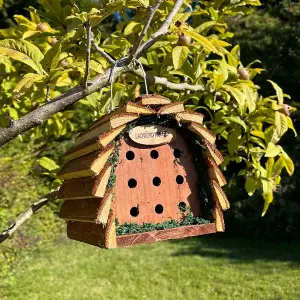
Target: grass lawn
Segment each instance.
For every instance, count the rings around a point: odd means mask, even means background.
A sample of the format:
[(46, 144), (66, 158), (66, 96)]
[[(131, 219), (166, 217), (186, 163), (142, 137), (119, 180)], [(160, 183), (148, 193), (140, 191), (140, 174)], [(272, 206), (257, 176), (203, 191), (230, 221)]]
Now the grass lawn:
[(57, 244), (47, 248), (42, 248), (26, 261), (18, 271), (14, 285), (0, 290), (0, 299), (40, 300), (79, 299), (123, 299), (224, 299), (300, 299), (300, 244), (287, 243), (277, 244), (227, 238), (221, 235), (214, 235), (177, 241), (165, 242), (111, 250), (104, 250), (91, 246), (72, 241)]

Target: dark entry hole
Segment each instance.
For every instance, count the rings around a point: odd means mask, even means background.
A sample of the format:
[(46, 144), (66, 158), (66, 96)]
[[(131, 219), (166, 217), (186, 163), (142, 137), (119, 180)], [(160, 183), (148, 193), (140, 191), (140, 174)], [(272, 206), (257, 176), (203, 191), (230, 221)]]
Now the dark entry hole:
[(139, 208), (137, 207), (132, 207), (130, 210), (130, 215), (134, 217), (137, 217), (139, 214)]
[(174, 149), (174, 150), (173, 154), (175, 158), (180, 158), (182, 154), (182, 151), (178, 149)]
[(184, 180), (183, 176), (179, 175), (176, 177), (176, 180), (177, 184), (181, 184), (185, 181)]
[(129, 160), (133, 160), (135, 156), (134, 152), (132, 151), (127, 151), (126, 156), (127, 159)]
[(159, 204), (155, 206), (155, 211), (158, 215), (159, 214), (163, 213), (164, 208), (163, 207), (161, 204)]
[(186, 203), (182, 202), (181, 201), (178, 205), (178, 207), (181, 212), (185, 212), (187, 210), (187, 206)]
[(137, 181), (135, 179), (131, 178), (128, 182), (128, 186), (131, 188), (135, 188), (137, 185)]
[(161, 183), (161, 179), (158, 177), (154, 177), (153, 180), (153, 185), (155, 186), (159, 186)]
[(159, 154), (157, 150), (152, 150), (150, 154), (151, 158), (153, 159), (157, 159), (159, 155)]

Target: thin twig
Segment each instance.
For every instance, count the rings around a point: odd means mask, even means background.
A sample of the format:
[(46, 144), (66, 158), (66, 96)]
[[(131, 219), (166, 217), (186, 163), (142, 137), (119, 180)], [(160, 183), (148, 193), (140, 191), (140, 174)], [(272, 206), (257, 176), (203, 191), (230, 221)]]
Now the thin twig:
[(164, 0), (157, 0), (156, 4), (152, 7), (152, 6), (149, 7), (150, 11), (150, 13), (147, 20), (145, 25), (141, 33), (137, 42), (133, 47), (129, 56), (129, 61), (130, 61), (135, 58), (136, 58), (136, 54), (137, 50), (140, 46), (150, 26), (152, 20), (158, 8), (163, 1)]
[(7, 229), (0, 233), (0, 243), (4, 242), (9, 237), (24, 223), (36, 212), (41, 208), (47, 204), (55, 199), (57, 195), (57, 191), (53, 191), (45, 195), (37, 202), (31, 205), (27, 210), (17, 217), (16, 221), (10, 225)]
[(50, 87), (48, 84), (46, 87), (46, 102), (49, 102), (51, 100), (50, 97)]
[(91, 38), (92, 40), (91, 33), (91, 26), (90, 19), (88, 19), (85, 24), (87, 39), (86, 57), (86, 65), (85, 72), (84, 76), (83, 83), (84, 88), (88, 87), (87, 86), (88, 77), (90, 73), (90, 65), (91, 47)]
[(152, 46), (161, 36), (166, 34), (167, 33), (170, 26), (175, 15), (177, 14), (184, 2), (184, 0), (177, 0), (174, 5), (170, 12), (161, 26), (158, 31), (157, 31), (146, 41), (138, 48), (136, 52), (136, 56), (137, 58), (141, 56), (143, 52)]
[(115, 64), (116, 61), (107, 53), (98, 46), (94, 40), (91, 41), (91, 42), (96, 51), (103, 57), (109, 61), (110, 63)]

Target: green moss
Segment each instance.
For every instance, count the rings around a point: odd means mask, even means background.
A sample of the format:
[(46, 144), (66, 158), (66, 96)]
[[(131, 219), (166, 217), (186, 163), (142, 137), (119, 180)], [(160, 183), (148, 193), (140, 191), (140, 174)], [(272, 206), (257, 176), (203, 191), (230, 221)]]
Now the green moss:
[(116, 229), (116, 233), (117, 235), (121, 235), (139, 233), (148, 232), (156, 230), (162, 230), (180, 227), (184, 226), (195, 225), (206, 224), (210, 223), (210, 221), (203, 219), (199, 217), (194, 217), (189, 211), (182, 219), (181, 221), (174, 220), (170, 220), (160, 223), (152, 224), (154, 223), (144, 223), (140, 225), (136, 223), (126, 223), (122, 225), (119, 225), (119, 222), (117, 218), (116, 218), (115, 222), (117, 227)]

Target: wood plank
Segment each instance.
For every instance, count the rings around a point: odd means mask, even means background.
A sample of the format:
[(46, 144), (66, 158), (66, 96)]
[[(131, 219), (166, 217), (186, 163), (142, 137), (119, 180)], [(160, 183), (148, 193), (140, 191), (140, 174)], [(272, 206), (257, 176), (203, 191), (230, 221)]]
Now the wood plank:
[(219, 165), (224, 161), (224, 159), (222, 155), (218, 150), (215, 145), (210, 144), (206, 139), (202, 139), (201, 142), (206, 149), (203, 153), (205, 158), (212, 158), (218, 166)]
[(156, 111), (150, 108), (151, 107), (146, 107), (137, 103), (129, 102), (124, 105), (116, 109), (110, 113), (105, 115), (91, 124), (90, 129), (96, 127), (112, 118), (112, 116), (123, 113), (136, 113), (142, 115), (151, 115), (156, 114)]
[(191, 123), (188, 127), (188, 129), (196, 134), (202, 138), (207, 140), (210, 144), (214, 144), (216, 140), (216, 136), (210, 131), (202, 125), (200, 124), (195, 123)]
[(132, 246), (138, 244), (150, 243), (155, 242), (163, 241), (173, 239), (179, 239), (188, 237), (197, 236), (214, 233), (216, 232), (216, 227), (215, 223), (210, 223), (208, 224), (194, 225), (175, 228), (170, 229), (153, 231), (149, 232), (135, 234), (123, 235), (117, 236), (117, 246), (119, 247)]
[(206, 160), (206, 162), (208, 166), (208, 176), (210, 180), (215, 180), (219, 185), (221, 187), (225, 185), (227, 183), (225, 178), (222, 172), (219, 168), (215, 162), (212, 158), (208, 157)]
[(106, 224), (108, 219), (109, 211), (111, 207), (113, 195), (110, 189), (103, 198), (99, 198), (76, 200), (72, 200), (64, 201), (60, 211), (59, 217), (66, 220), (89, 222), (99, 224)]
[(106, 190), (106, 187), (110, 177), (112, 166), (110, 163), (107, 163), (98, 175), (94, 177), (87, 177), (72, 179), (64, 181), (58, 192), (58, 198), (62, 200), (66, 200), (85, 199), (98, 197), (103, 198)]
[(155, 94), (146, 94), (140, 96), (135, 99), (136, 103), (139, 104), (147, 106), (157, 106), (169, 104), (172, 102), (167, 98), (163, 96)]
[(219, 232), (224, 232), (225, 230), (225, 225), (223, 213), (221, 207), (219, 203), (216, 203), (216, 205), (212, 212), (213, 217), (215, 221), (216, 227), (216, 231)]
[(180, 112), (173, 115), (173, 117), (177, 122), (182, 123), (189, 123), (193, 122), (195, 123), (202, 124), (203, 122), (204, 116), (203, 114), (191, 111), (186, 111), (188, 110), (181, 112)]
[(222, 210), (226, 210), (230, 208), (230, 204), (224, 192), (217, 182), (214, 180), (210, 180), (209, 183), (211, 189), (213, 201), (216, 203), (220, 203)]
[(114, 151), (114, 146), (115, 145), (111, 144), (101, 151), (96, 151), (68, 162), (67, 162), (57, 174), (57, 178), (63, 180), (67, 180), (75, 178), (87, 177), (92, 176), (98, 175), (103, 168), (107, 161), (109, 157)]
[(68, 238), (102, 248), (107, 248), (105, 249), (113, 248), (117, 248), (114, 216), (111, 215), (108, 222), (106, 226), (99, 224), (90, 223), (73, 221), (69, 221), (67, 225), (67, 234)]
[(162, 115), (171, 114), (182, 112), (184, 111), (184, 103), (182, 102), (177, 102), (162, 106), (157, 113), (158, 115)]
[(100, 125), (86, 131), (78, 135), (75, 140), (75, 145), (78, 145), (98, 136), (113, 129), (126, 124), (139, 118), (139, 114), (133, 113), (120, 113), (122, 114), (115, 115), (111, 117), (109, 121), (100, 124)]
[(87, 141), (72, 148), (64, 154), (64, 158), (65, 162), (70, 161), (74, 159), (85, 155), (95, 151), (104, 149), (111, 142), (125, 129), (126, 125), (123, 125), (116, 128), (102, 134), (98, 137), (93, 138)]

